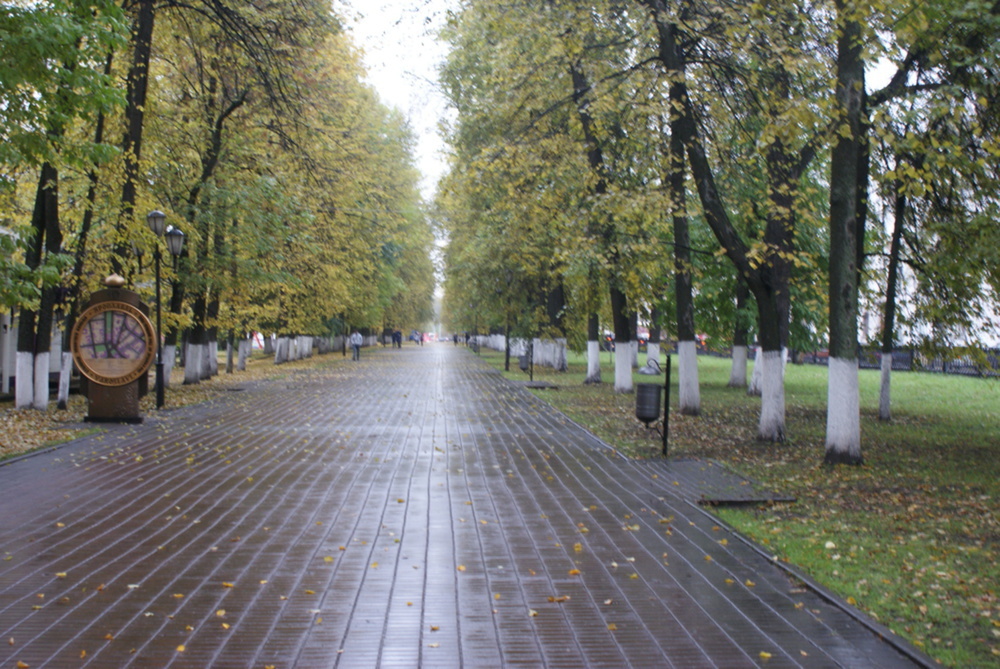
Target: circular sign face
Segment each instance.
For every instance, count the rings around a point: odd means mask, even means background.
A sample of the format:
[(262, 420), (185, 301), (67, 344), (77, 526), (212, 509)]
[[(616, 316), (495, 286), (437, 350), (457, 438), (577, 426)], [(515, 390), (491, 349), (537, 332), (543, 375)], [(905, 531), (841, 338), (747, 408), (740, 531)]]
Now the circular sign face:
[(71, 343), (74, 359), (81, 373), (90, 380), (103, 386), (118, 386), (127, 384), (137, 379), (149, 369), (156, 351), (155, 332), (149, 319), (135, 306), (121, 301), (108, 301), (93, 305), (85, 310), (78, 318), (71, 335)]

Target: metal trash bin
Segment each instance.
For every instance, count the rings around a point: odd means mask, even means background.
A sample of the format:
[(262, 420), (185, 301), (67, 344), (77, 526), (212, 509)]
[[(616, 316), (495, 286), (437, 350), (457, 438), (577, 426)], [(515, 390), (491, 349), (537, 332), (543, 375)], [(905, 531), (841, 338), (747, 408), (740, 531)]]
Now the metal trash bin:
[(650, 423), (658, 420), (660, 416), (661, 393), (661, 386), (658, 384), (641, 383), (636, 385), (636, 405), (635, 412), (636, 418), (643, 422), (648, 427)]
[(528, 371), (529, 367), (529, 358), (527, 354), (523, 354), (519, 356), (519, 367), (521, 371)]

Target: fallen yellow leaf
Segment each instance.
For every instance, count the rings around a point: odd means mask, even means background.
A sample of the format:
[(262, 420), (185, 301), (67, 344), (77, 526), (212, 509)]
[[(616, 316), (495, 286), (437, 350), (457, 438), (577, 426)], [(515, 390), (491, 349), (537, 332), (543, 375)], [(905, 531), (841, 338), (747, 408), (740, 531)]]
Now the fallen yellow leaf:
[(581, 573), (579, 569), (572, 569), (568, 571), (568, 575), (575, 576), (575, 575), (579, 575)]
[(227, 614), (226, 613), (225, 609), (220, 609), (216, 611), (216, 615), (219, 617), (223, 617)]
[(762, 659), (766, 659), (764, 660), (771, 658), (772, 656), (771, 654), (765, 651), (761, 651), (758, 656)]
[(186, 650), (184, 645), (178, 645), (176, 649), (177, 652), (183, 652)]
[(609, 623), (606, 628), (610, 631), (617, 631), (617, 625), (614, 623)]
[(466, 567), (463, 565), (458, 565), (457, 570), (461, 572), (465, 572), (466, 571)]

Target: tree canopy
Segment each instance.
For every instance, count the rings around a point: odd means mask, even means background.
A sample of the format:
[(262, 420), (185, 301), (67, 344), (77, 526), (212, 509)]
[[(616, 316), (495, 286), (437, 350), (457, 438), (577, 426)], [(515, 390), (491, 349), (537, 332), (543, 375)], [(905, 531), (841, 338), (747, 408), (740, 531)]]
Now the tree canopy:
[[(30, 203), (42, 163), (59, 175), (58, 228), (50, 226), (63, 251), (77, 254), (81, 289), (95, 289), (112, 268), (124, 274), (129, 284), (152, 301), (152, 251), (160, 248), (168, 294), (163, 298), (167, 329), (187, 328), (213, 338), (215, 331), (331, 335), (337, 323), (369, 328), (422, 326), (430, 316), (434, 279), (431, 257), (433, 234), (414, 165), (412, 133), (403, 116), (385, 106), (367, 83), (359, 52), (337, 15), (324, 2), (60, 2), (0, 4), (0, 160), (5, 211), (0, 296), (5, 305), (35, 305), (42, 285), (72, 284), (66, 260), (53, 264), (52, 251), (40, 252), (37, 268), (31, 265)], [(159, 208), (186, 237), (184, 254), (175, 264), (145, 224), (145, 212)]]

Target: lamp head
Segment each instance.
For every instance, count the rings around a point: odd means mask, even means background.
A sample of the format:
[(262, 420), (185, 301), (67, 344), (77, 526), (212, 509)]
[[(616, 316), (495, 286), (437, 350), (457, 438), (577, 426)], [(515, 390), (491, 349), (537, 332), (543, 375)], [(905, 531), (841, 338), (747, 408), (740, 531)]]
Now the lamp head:
[(159, 210), (152, 210), (147, 216), (147, 223), (149, 227), (158, 237), (162, 237), (165, 232), (165, 228), (166, 214)]
[(172, 256), (177, 257), (182, 253), (185, 234), (179, 229), (170, 225), (167, 229), (165, 233), (167, 245), (168, 249)]

